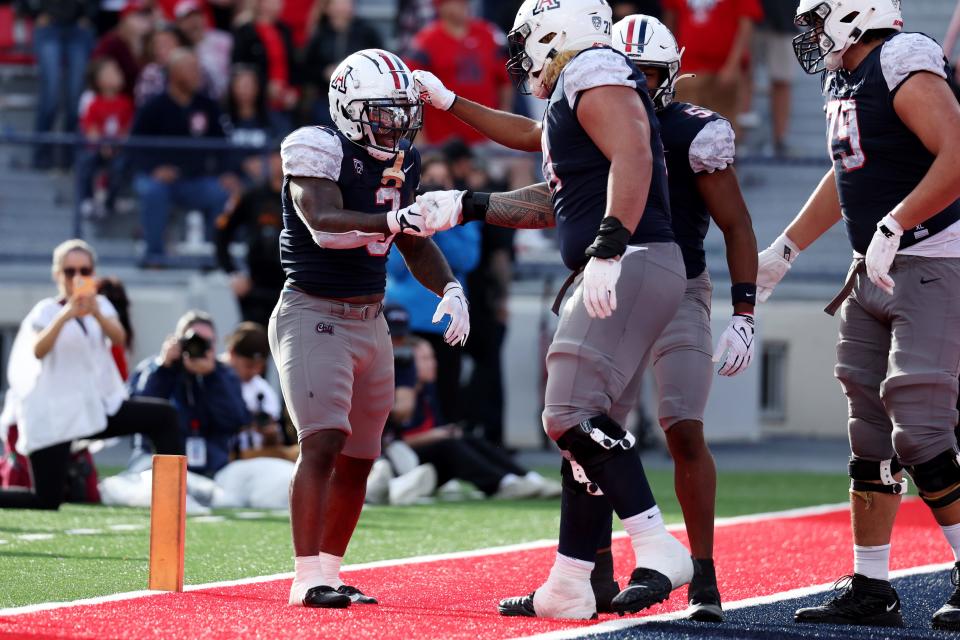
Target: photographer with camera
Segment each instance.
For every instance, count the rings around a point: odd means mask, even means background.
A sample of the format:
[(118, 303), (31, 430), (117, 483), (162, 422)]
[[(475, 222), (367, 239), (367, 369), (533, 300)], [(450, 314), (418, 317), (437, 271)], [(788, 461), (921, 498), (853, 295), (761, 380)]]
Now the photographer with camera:
[(226, 351), (220, 359), (232, 368), (240, 380), (242, 393), (246, 406), (252, 417), (252, 424), (240, 433), (236, 443), (237, 456), (242, 459), (254, 457), (278, 457), (295, 461), (298, 453), (298, 447), (283, 428), (282, 404), (279, 395), (263, 376), (270, 354), (267, 331), (260, 323), (241, 322), (225, 340)]
[(240, 430), (251, 423), (251, 418), (244, 401), (238, 376), (229, 366), (218, 361), (215, 354), (216, 333), (212, 317), (201, 311), (189, 311), (178, 320), (175, 334), (166, 339), (159, 355), (140, 364), (134, 374), (131, 385), (135, 395), (168, 399), (176, 406), (180, 421), (179, 436), (187, 455), (189, 470), (211, 476), (228, 463), (233, 440)]
[(184, 450), (177, 436), (177, 414), (168, 402), (149, 399), (130, 400), (111, 353), (111, 345), (124, 345), (128, 333), (119, 321), (117, 311), (105, 296), (97, 294), (95, 278), (96, 255), (91, 245), (76, 239), (61, 243), (53, 252), (52, 275), (59, 294), (39, 301), (23, 321), (13, 345), (8, 365), (9, 388), (0, 422), (0, 435), (7, 443), (9, 454), (15, 440), (17, 453), (29, 457), (33, 491), (0, 491), (0, 508), (58, 509), (64, 500), (72, 442), (86, 438), (103, 438), (141, 433), (152, 438), (158, 453), (179, 454)]

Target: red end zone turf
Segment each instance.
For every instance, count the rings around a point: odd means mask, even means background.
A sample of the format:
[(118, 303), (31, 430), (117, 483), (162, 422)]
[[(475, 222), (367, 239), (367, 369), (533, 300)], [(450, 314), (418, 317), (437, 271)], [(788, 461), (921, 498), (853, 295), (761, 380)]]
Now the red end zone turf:
[[(499, 598), (531, 592), (543, 581), (553, 561), (554, 548), (528, 550), (351, 571), (343, 575), (349, 582), (380, 598), (380, 606), (354, 606), (346, 610), (314, 610), (286, 606), (289, 580), (223, 587), (0, 617), (1, 638), (179, 639), (196, 638), (365, 638), (386, 640), (416, 638), (498, 640), (587, 625), (592, 623), (500, 617), (495, 610)], [(721, 592), (727, 602), (825, 583), (852, 570), (849, 515), (845, 509), (824, 514), (729, 524), (717, 528), (716, 553)], [(951, 554), (928, 510), (916, 499), (904, 502), (894, 531), (892, 569), (901, 569), (953, 560)], [(613, 543), (618, 571), (622, 584), (630, 573), (632, 556), (628, 540), (620, 538)], [(685, 608), (685, 589), (680, 590), (666, 603), (644, 613), (648, 615)]]

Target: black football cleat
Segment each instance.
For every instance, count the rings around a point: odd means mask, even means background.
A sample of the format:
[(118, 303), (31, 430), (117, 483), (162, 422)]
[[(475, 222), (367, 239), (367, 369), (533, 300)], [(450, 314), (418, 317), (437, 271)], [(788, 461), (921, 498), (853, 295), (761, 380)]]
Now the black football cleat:
[(795, 614), (795, 621), (799, 623), (821, 623), (878, 626), (903, 626), (901, 604), (897, 593), (888, 581), (868, 578), (859, 574), (853, 574), (839, 579), (834, 587), (842, 592), (823, 605), (798, 609)]
[(688, 599), (689, 603), (687, 619), (700, 622), (721, 623), (724, 618), (719, 591), (717, 584), (714, 565), (711, 561), (698, 560), (694, 559), (695, 574), (688, 588)]
[(351, 603), (350, 597), (341, 593), (327, 585), (321, 585), (309, 589), (303, 599), (303, 605), (306, 607), (321, 608), (347, 608)]
[(533, 602), (533, 593), (525, 596), (520, 596), (508, 598), (501, 600), (498, 605), (498, 610), (501, 615), (507, 617), (536, 617), (537, 615), (534, 609)]
[(598, 613), (613, 613), (612, 601), (620, 592), (619, 584), (615, 581), (603, 582), (595, 582), (591, 580), (591, 584), (594, 594)]
[(932, 629), (956, 631), (960, 629), (960, 562), (957, 562), (951, 572), (951, 581), (955, 588), (953, 593), (947, 601), (932, 617)]
[(374, 597), (366, 595), (356, 587), (348, 585), (342, 585), (335, 590), (341, 594), (346, 596), (350, 599), (351, 603), (362, 604), (378, 604), (378, 600)]
[(614, 612), (621, 616), (638, 612), (668, 599), (673, 588), (670, 579), (665, 575), (655, 570), (637, 567), (633, 572), (627, 587), (620, 592), (611, 602), (611, 607)]

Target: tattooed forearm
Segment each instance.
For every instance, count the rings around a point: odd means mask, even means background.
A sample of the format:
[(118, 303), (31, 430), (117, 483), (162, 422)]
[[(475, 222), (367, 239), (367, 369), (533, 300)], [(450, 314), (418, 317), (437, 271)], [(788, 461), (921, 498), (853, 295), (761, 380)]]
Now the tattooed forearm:
[(453, 273), (441, 251), (431, 239), (399, 234), (395, 237), (396, 248), (401, 252), (409, 270), (423, 286), (442, 297), (444, 288), (448, 282), (455, 281)]
[(555, 226), (555, 221), (550, 192), (546, 183), (538, 183), (512, 192), (498, 193), (491, 194), (485, 217), (486, 222), (498, 226), (522, 229), (540, 229)]

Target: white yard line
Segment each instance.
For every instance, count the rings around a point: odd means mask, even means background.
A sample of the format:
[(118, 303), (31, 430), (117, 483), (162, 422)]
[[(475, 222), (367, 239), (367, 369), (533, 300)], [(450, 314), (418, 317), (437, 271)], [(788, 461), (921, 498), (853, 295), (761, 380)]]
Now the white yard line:
[[(341, 569), (345, 572), (448, 560), (454, 560), (552, 547), (556, 545), (556, 540), (538, 540), (524, 543), (456, 552), (433, 554), (347, 565)], [(159, 595), (165, 592), (140, 590), (64, 602), (52, 602), (0, 609), (0, 616), (8, 616), (133, 599)], [(848, 509), (848, 503), (832, 504), (716, 519), (716, 527), (753, 523), (782, 518), (793, 518), (819, 515)], [(293, 578), (293, 573), (278, 574), (185, 586), (185, 592), (250, 584)], [(201, 516), (188, 519), (188, 522), (216, 522), (225, 519), (221, 516)], [(682, 523), (667, 527), (672, 531), (684, 530)], [(53, 534), (25, 534), (30, 535), (44, 535), (52, 538)], [(620, 532), (614, 537), (622, 537), (626, 533)]]
[(68, 535), (96, 535), (104, 533), (103, 529), (81, 528), (75, 529), (67, 529), (64, 533)]

